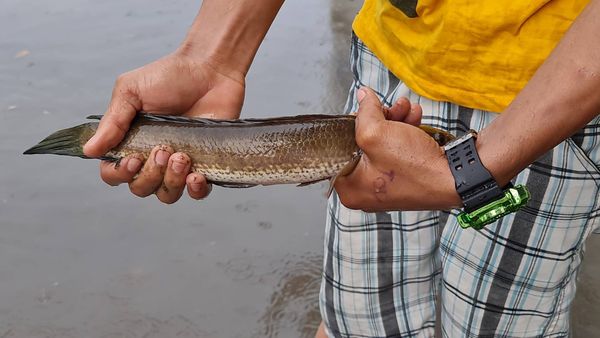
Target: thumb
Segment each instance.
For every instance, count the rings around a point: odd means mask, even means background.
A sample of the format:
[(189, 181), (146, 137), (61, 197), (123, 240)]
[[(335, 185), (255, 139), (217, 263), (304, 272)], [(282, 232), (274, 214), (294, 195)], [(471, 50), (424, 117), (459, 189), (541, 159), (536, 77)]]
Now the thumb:
[(83, 150), (85, 155), (89, 157), (98, 157), (103, 155), (111, 149), (118, 145), (125, 135), (129, 128), (130, 124), (136, 115), (137, 111), (141, 110), (141, 102), (136, 95), (130, 92), (120, 90), (116, 87), (108, 109), (102, 118), (94, 136), (85, 144)]
[(361, 87), (358, 91), (357, 98), (359, 105), (357, 116), (364, 120), (368, 120), (372, 119), (377, 120), (385, 120), (385, 117), (382, 104), (376, 94), (373, 90), (367, 87)]
[(384, 114), (383, 107), (379, 99), (373, 90), (367, 87), (361, 87), (358, 91), (357, 96), (359, 107), (357, 114), (356, 123), (357, 129), (363, 128), (377, 123), (386, 119)]

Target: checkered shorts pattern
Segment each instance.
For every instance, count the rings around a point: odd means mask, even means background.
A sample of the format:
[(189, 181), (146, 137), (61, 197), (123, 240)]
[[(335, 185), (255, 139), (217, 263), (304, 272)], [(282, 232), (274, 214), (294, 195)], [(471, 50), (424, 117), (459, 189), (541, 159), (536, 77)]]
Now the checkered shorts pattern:
[[(441, 332), (444, 337), (563, 337), (569, 336), (569, 309), (575, 293), (577, 272), (583, 255), (585, 239), (600, 227), (600, 115), (582, 130), (541, 157), (515, 179), (516, 183), (527, 184), (532, 196), (528, 206), (519, 212), (503, 218), (480, 231), (459, 228), (454, 212), (392, 212), (370, 213), (345, 208), (335, 194), (329, 199), (325, 236), (324, 269), (320, 295), (320, 307), (329, 337), (433, 337), (436, 320), (436, 306), (441, 306)], [(498, 115), (490, 112), (465, 108), (450, 103), (433, 101), (415, 94), (397, 78), (354, 35), (351, 52), (351, 65), (354, 77), (347, 104), (347, 112), (357, 111), (356, 91), (361, 85), (373, 88), (384, 103), (389, 105), (404, 95), (423, 106), (423, 123), (461, 135), (470, 129), (481, 130)], [(442, 304), (435, 302), (439, 296)]]

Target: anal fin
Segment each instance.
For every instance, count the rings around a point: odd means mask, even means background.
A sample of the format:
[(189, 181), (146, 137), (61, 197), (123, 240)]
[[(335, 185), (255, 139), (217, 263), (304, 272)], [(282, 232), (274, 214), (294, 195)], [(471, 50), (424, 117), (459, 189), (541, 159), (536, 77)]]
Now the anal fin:
[(213, 181), (209, 181), (209, 183), (219, 186), (229, 188), (248, 188), (257, 186), (257, 184), (251, 184), (232, 182), (227, 182)]
[(298, 187), (302, 187), (318, 183), (323, 181), (325, 179), (320, 179), (318, 180), (310, 181), (301, 183), (296, 186)]

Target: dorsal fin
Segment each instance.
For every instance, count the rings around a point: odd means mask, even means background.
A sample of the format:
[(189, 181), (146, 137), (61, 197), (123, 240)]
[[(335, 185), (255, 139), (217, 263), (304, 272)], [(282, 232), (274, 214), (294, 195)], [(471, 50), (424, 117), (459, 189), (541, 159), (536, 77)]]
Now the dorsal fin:
[[(179, 116), (161, 115), (150, 114), (143, 112), (139, 112), (135, 118), (140, 121), (159, 122), (165, 122), (187, 124), (198, 124), (206, 126), (217, 126), (232, 125), (236, 126), (249, 125), (270, 125), (291, 123), (298, 122), (304, 122), (314, 120), (335, 119), (343, 119), (354, 118), (353, 116), (347, 115), (335, 115), (317, 114), (279, 117), (261, 118), (254, 118), (231, 120), (221, 120), (205, 118), (192, 118)], [(86, 119), (100, 120), (104, 115), (90, 115)]]

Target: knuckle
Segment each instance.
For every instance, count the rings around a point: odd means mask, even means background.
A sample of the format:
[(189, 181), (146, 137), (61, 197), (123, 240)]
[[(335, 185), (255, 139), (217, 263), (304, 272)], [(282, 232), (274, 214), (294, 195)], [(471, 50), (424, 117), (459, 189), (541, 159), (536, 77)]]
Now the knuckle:
[(158, 186), (162, 180), (164, 174), (164, 170), (153, 163), (147, 163), (143, 168), (141, 172), (140, 179), (144, 184), (149, 185)]
[[(102, 122), (103, 124), (110, 129), (118, 131), (119, 134), (125, 135), (128, 130), (127, 128), (122, 125), (119, 121), (118, 117), (113, 114), (107, 114), (103, 117)], [(115, 146), (121, 141), (122, 137), (122, 136), (118, 139), (112, 139), (111, 142), (111, 146)]]
[(370, 124), (361, 128), (357, 130), (356, 137), (356, 142), (358, 146), (362, 149), (369, 148), (374, 146), (380, 141), (383, 130), (379, 122), (376, 124)]

